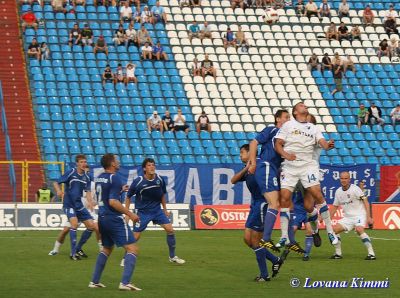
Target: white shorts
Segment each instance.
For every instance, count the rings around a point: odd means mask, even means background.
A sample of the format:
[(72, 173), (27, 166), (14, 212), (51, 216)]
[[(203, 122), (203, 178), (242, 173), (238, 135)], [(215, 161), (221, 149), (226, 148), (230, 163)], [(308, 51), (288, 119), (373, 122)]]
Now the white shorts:
[(357, 217), (344, 217), (340, 220), (338, 222), (345, 230), (346, 231), (350, 231), (354, 229), (356, 228), (354, 227), (360, 226), (365, 227), (366, 221), (366, 216), (361, 216)]
[(319, 166), (317, 162), (311, 162), (301, 166), (283, 165), (281, 175), (280, 177), (281, 189), (288, 189), (293, 191), (295, 187), (299, 180), (300, 180), (304, 188), (308, 188), (320, 184)]
[[(94, 211), (92, 211), (88, 210), (90, 214), (93, 218), (94, 223), (95, 222), (98, 222), (98, 216), (96, 212)], [(70, 228), (71, 226), (70, 222), (68, 220), (62, 224), (63, 227), (67, 227)], [(79, 226), (83, 223), (79, 223), (78, 228)]]

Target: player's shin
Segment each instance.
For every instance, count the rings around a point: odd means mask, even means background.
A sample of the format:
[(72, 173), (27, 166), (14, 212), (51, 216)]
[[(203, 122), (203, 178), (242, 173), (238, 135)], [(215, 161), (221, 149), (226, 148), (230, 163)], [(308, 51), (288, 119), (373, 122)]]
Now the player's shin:
[(288, 238), (288, 232), (290, 216), (290, 209), (288, 208), (281, 208), (280, 216), (281, 224), (282, 238)]
[(172, 258), (175, 256), (176, 241), (175, 234), (167, 234), (167, 242), (169, 250), (169, 257)]
[(100, 252), (98, 256), (96, 261), (95, 268), (92, 278), (92, 282), (96, 284), (98, 284), (100, 281), (101, 275), (104, 269), (106, 263), (108, 259), (108, 257), (104, 252)]
[(137, 258), (135, 254), (131, 253), (126, 253), (124, 260), (124, 269), (121, 282), (124, 285), (130, 284), (134, 270), (136, 264), (136, 260)]
[(320, 214), (325, 224), (327, 233), (334, 236), (333, 237), (332, 240), (330, 236), (330, 239), (331, 243), (334, 244), (337, 242), (336, 236), (333, 230), (333, 229), (330, 216), (328, 207), (325, 201), (324, 203), (320, 204)]
[(308, 255), (310, 254), (313, 243), (313, 237), (311, 235), (307, 235), (305, 238), (305, 255), (309, 256)]
[(87, 240), (91, 237), (93, 230), (86, 229), (82, 234), (79, 242), (76, 247), (76, 250), (77, 252), (81, 250), (83, 245), (87, 242)]
[(265, 253), (266, 260), (267, 258), (271, 263), (275, 264), (279, 259), (278, 257), (271, 253), (268, 249), (264, 248), (266, 252)]
[(70, 234), (71, 251), (71, 256), (74, 256), (76, 253), (76, 247), (77, 237), (77, 233), (76, 229), (72, 229), (72, 227), (69, 232)]
[(294, 225), (294, 213), (292, 210), (290, 213), (289, 223), (288, 234), (289, 241), (290, 243), (294, 243), (296, 242), (295, 237), (295, 232), (293, 227)]
[(311, 213), (307, 213), (308, 222), (310, 223), (313, 233), (317, 233), (318, 231), (318, 211), (315, 207)]
[(366, 247), (368, 251), (368, 255), (375, 255), (370, 238), (369, 237), (366, 233), (364, 233), (360, 235), (360, 237), (363, 243)]
[(278, 212), (278, 210), (268, 208), (268, 209), (265, 215), (264, 222), (264, 229), (263, 240), (267, 241), (271, 240), (271, 236), (274, 224), (275, 224), (276, 219)]
[(267, 250), (263, 247), (255, 247), (257, 248), (253, 248), (253, 250), (255, 253), (257, 262), (260, 272), (260, 277), (264, 278), (268, 277), (268, 271), (266, 263), (266, 254)]
[(338, 239), (338, 243), (334, 245), (335, 249), (335, 254), (339, 256), (343, 255), (342, 254), (341, 245), (341, 240), (339, 236)]

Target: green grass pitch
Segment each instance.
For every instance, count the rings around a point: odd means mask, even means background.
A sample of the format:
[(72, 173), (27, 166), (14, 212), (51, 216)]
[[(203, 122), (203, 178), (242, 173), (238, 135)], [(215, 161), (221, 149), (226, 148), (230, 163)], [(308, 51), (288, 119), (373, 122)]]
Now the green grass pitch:
[[(69, 237), (58, 256), (48, 256), (58, 231), (1, 231), (0, 236), (0, 297), (44, 297), (84, 297), (207, 297), (322, 297), (400, 297), (400, 280), (399, 231), (367, 231), (373, 239), (373, 243), (378, 259), (374, 261), (365, 261), (366, 249), (354, 232), (342, 235), (343, 260), (329, 260), (328, 257), (333, 254), (333, 247), (329, 244), (323, 231), (323, 245), (319, 248), (313, 247), (310, 262), (303, 262), (300, 256), (291, 253), (282, 268), (278, 276), (268, 283), (256, 283), (252, 280), (258, 273), (254, 254), (242, 241), (242, 231), (187, 231), (177, 232), (177, 254), (188, 262), (184, 265), (169, 264), (165, 233), (149, 231), (145, 232), (139, 242), (140, 251), (133, 282), (144, 290), (140, 292), (121, 292), (116, 289), (121, 276), (122, 268), (118, 266), (123, 254), (122, 249), (115, 249), (107, 264), (102, 279), (107, 288), (90, 290), (87, 286), (90, 280), (97, 253), (94, 236), (84, 247), (90, 258), (77, 262), (70, 261), (68, 257), (69, 247)], [(390, 287), (386, 289), (330, 289), (324, 288), (314, 289), (302, 288), (306, 276), (314, 280), (350, 280), (354, 277), (362, 277), (366, 280), (383, 280), (389, 277)], [(301, 286), (295, 289), (290, 286), (290, 278), (300, 278)], [(296, 235), (300, 243), (304, 243), (303, 232)], [(274, 239), (278, 239), (278, 233), (274, 231)], [(270, 262), (268, 267), (271, 273)]]

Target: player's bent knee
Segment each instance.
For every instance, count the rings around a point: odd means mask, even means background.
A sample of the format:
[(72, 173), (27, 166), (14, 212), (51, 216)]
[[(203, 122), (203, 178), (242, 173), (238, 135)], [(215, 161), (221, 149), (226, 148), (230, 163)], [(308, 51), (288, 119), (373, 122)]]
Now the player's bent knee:
[(132, 243), (124, 246), (127, 253), (132, 253), (136, 255), (138, 255), (139, 251), (139, 247), (136, 244)]
[(360, 235), (364, 233), (364, 227), (358, 226), (357, 227), (356, 225), (355, 230), (357, 233), (358, 234)]

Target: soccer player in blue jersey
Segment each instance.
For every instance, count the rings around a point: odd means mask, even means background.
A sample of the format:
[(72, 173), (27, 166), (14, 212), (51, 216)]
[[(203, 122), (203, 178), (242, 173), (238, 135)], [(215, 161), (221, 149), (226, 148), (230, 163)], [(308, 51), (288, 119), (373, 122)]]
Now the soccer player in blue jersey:
[(231, 180), (232, 184), (235, 184), (241, 181), (245, 181), (248, 188), (251, 194), (251, 200), (250, 211), (245, 226), (244, 242), (254, 251), (260, 272), (259, 276), (255, 278), (255, 281), (260, 282), (269, 281), (270, 279), (267, 268), (266, 262), (266, 258), (272, 262), (272, 277), (275, 277), (278, 273), (280, 268), (284, 261), (269, 252), (265, 247), (258, 245), (262, 237), (264, 226), (263, 219), (268, 207), (266, 200), (262, 194), (256, 180), (255, 175), (248, 172), (250, 166), (249, 159), (249, 144), (244, 144), (240, 149), (240, 158), (246, 165), (243, 169), (234, 175)]
[(124, 214), (135, 223), (139, 220), (138, 216), (123, 206), (121, 196), (123, 191), (127, 191), (117, 172), (120, 166), (119, 161), (115, 155), (108, 153), (101, 158), (101, 164), (106, 171), (94, 179), (95, 183), (95, 188), (99, 206), (99, 227), (102, 238), (103, 249), (98, 256), (91, 282), (89, 284), (89, 288), (102, 288), (106, 286), (100, 282), (101, 275), (108, 259), (112, 252), (114, 245), (118, 247), (123, 246), (126, 251), (124, 269), (121, 281), (119, 285), (119, 290), (132, 291), (142, 290), (131, 283), (131, 279), (135, 268), (138, 251), (138, 247), (135, 243), (136, 241), (128, 224), (124, 218)]
[[(76, 166), (63, 174), (53, 185), (58, 197), (63, 198), (63, 209), (70, 223), (71, 227), (69, 231), (71, 244), (71, 251), (70, 258), (73, 260), (80, 260), (81, 257), (88, 257), (81, 249), (83, 245), (90, 237), (95, 227), (93, 219), (89, 212), (82, 203), (81, 197), (83, 196), (83, 192), (86, 191), (86, 196), (89, 208), (93, 203), (90, 188), (90, 177), (86, 174), (87, 161), (85, 155), (80, 154), (75, 157), (76, 162)], [(78, 244), (76, 244), (77, 240), (77, 228), (80, 221), (86, 226), (86, 230), (84, 231)], [(65, 183), (65, 194), (64, 194), (59, 184)]]
[(161, 226), (167, 232), (167, 242), (169, 250), (169, 261), (178, 264), (184, 264), (186, 261), (175, 255), (175, 251), (176, 241), (173, 227), (168, 217), (170, 214), (166, 207), (166, 185), (164, 179), (155, 172), (156, 168), (154, 159), (150, 158), (146, 158), (142, 164), (144, 175), (138, 177), (132, 182), (127, 195), (125, 203), (129, 210), (131, 199), (135, 195), (135, 208), (141, 220), (134, 226), (134, 236), (136, 240), (139, 240), (141, 234), (147, 227), (150, 221)]

